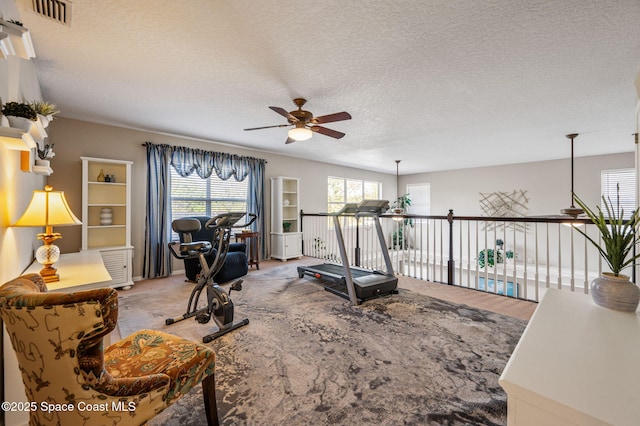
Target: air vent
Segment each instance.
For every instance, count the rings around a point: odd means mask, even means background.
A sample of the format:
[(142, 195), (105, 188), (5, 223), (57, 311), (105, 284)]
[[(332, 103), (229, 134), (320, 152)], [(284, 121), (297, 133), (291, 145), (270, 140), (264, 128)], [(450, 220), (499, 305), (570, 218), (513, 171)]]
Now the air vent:
[(34, 11), (41, 16), (48, 18), (65, 25), (71, 25), (71, 13), (72, 5), (70, 1), (52, 0), (32, 0), (33, 8)]

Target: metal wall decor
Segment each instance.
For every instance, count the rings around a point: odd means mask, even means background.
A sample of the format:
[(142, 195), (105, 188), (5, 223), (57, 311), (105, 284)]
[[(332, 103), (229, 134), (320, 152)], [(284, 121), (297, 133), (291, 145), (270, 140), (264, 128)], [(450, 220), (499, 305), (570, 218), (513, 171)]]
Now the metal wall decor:
[[(499, 191), (488, 193), (480, 193), (480, 205), (483, 215), (493, 217), (522, 217), (526, 215), (529, 209), (528, 206), (529, 199), (526, 190), (514, 190), (510, 192)], [(519, 222), (516, 226), (518, 230), (526, 230), (526, 226)], [(495, 228), (495, 221), (491, 225), (487, 224), (491, 229)], [(513, 223), (507, 223), (507, 227), (511, 227)]]

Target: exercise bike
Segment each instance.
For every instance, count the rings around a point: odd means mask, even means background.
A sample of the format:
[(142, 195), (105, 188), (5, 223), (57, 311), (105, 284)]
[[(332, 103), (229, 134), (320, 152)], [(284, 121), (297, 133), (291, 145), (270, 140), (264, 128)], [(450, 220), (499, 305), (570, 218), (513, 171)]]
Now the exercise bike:
[[(206, 222), (205, 228), (214, 232), (213, 242), (203, 241), (192, 242), (191, 233), (199, 231), (201, 227), (199, 220), (192, 218), (175, 219), (172, 223), (172, 227), (175, 232), (183, 234), (184, 243), (175, 242), (169, 243), (169, 248), (173, 256), (180, 260), (198, 258), (202, 268), (194, 288), (189, 298), (186, 312), (179, 317), (165, 319), (166, 326), (189, 318), (194, 317), (199, 324), (206, 324), (213, 318), (219, 330), (203, 337), (203, 342), (207, 343), (217, 338), (249, 323), (247, 318), (234, 324), (234, 306), (230, 296), (231, 291), (241, 291), (243, 279), (238, 279), (231, 284), (228, 293), (214, 281), (215, 275), (219, 272), (223, 265), (228, 252), (232, 228), (244, 228), (252, 224), (256, 219), (256, 214), (241, 212), (230, 212), (217, 215)], [(206, 287), (207, 306), (199, 309), (197, 307), (201, 294)], [(205, 256), (210, 255), (215, 250), (217, 250), (210, 267)], [(239, 220), (246, 216), (248, 220), (245, 224), (238, 224)]]

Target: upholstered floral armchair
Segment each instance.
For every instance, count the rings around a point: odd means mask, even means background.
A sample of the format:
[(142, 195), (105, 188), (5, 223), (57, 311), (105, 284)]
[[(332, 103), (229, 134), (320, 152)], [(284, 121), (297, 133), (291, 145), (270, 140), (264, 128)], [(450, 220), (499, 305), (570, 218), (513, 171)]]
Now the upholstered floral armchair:
[(158, 331), (142, 329), (103, 350), (103, 338), (116, 327), (118, 312), (118, 294), (113, 288), (67, 293), (47, 293), (46, 285), (38, 274), (30, 274), (14, 279), (0, 287), (0, 312), (17, 357), (30, 407), (30, 425), (138, 425), (144, 423), (177, 400), (198, 383), (202, 383), (207, 422), (211, 425), (218, 425), (214, 385), (215, 353), (206, 346)]

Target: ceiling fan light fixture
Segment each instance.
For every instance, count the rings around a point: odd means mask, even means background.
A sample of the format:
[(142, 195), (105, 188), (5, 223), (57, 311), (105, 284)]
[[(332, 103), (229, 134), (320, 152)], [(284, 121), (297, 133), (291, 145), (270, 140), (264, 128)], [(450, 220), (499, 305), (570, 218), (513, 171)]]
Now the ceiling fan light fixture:
[(288, 136), (292, 139), (296, 140), (297, 141), (302, 141), (310, 139), (312, 137), (313, 133), (311, 130), (304, 127), (296, 127), (294, 128), (289, 130), (288, 132)]

